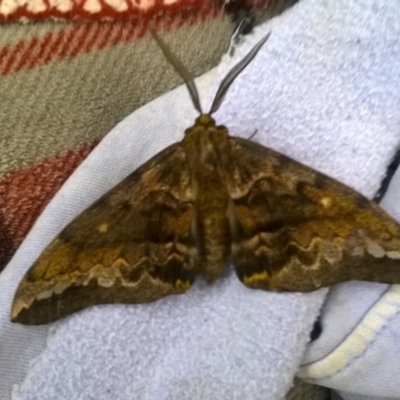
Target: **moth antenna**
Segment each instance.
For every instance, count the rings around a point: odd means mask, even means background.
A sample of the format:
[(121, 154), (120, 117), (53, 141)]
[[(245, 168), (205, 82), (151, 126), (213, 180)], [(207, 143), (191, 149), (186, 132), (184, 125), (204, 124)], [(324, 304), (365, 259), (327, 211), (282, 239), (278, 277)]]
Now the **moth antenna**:
[(162, 51), (167, 60), (171, 63), (174, 68), (183, 79), (189, 92), (191, 99), (196, 110), (201, 114), (203, 113), (201, 106), (198, 92), (192, 75), (178, 58), (173, 53), (169, 47), (155, 32), (151, 31), (153, 37)]
[(221, 105), (230, 86), (236, 78), (254, 58), (263, 45), (268, 39), (271, 33), (270, 32), (262, 38), (242, 60), (232, 68), (226, 76), (222, 81), (218, 89), (213, 102), (211, 108), (209, 112), (210, 115), (214, 113), (218, 110)]

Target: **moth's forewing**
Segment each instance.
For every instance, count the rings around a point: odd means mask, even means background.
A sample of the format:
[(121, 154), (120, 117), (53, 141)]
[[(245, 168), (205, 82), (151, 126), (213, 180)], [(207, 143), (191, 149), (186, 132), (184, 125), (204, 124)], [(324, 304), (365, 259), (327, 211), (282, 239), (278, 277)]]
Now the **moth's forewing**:
[(11, 314), (12, 321), (28, 324), (41, 324), (51, 322), (94, 304), (111, 303), (138, 303), (152, 301), (169, 294), (186, 292), (193, 281), (198, 262), (198, 255), (191, 232), (191, 222), (193, 218), (193, 195), (187, 168), (186, 155), (180, 143), (171, 146), (158, 154), (129, 176), (72, 221), (49, 245), (23, 278), (16, 293)]
[(364, 280), (386, 283), (400, 283), (400, 225), (373, 202), (341, 183), (272, 150), (243, 139), (231, 138), (231, 150), (232, 164), (229, 184), (233, 205), (231, 214), (233, 261), (239, 277), (247, 286), (272, 290), (307, 291), (349, 280)]

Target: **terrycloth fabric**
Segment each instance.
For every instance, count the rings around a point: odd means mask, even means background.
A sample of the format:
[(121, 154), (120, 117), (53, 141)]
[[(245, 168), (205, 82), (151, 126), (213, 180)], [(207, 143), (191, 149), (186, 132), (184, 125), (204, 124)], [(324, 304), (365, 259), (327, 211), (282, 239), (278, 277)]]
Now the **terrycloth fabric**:
[[(14, 291), (23, 274), (45, 245), (77, 213), (165, 145), (181, 139), (183, 129), (192, 124), (195, 114), (188, 100), (185, 88), (179, 88), (147, 105), (127, 118), (112, 131), (73, 175), (47, 208), (0, 278), (0, 340), (3, 345), (0, 368), (2, 398), (8, 399), (11, 386), (20, 383), (27, 371), (23, 384), (15, 389), (15, 398), (75, 399), (80, 398), (107, 399), (281, 399), (289, 389), (326, 290), (305, 294), (277, 294), (246, 289), (230, 271), (215, 286), (207, 287), (200, 282), (183, 296), (170, 297), (148, 305), (118, 305), (93, 307), (52, 325), (51, 329), (11, 325), (8, 321), (8, 313)], [(262, 27), (236, 52), (233, 60), (225, 60), (220, 67), (198, 80), (201, 93), (212, 92), (231, 65), (241, 58), (256, 41), (271, 29), (273, 34), (260, 53), (231, 89), (224, 105), (215, 117), (230, 128), (231, 133), (248, 137), (257, 129), (256, 140), (340, 179), (369, 196), (375, 192), (399, 142), (398, 130), (400, 119), (398, 80), (391, 80), (398, 70), (400, 59), (394, 38), (399, 37), (395, 22), (399, 14), (396, 1), (388, 1), (384, 4), (369, 0), (357, 2), (304, 0), (281, 17)], [(29, 366), (29, 360), (42, 349), (48, 333), (46, 350)], [(209, 105), (210, 93), (206, 96)]]

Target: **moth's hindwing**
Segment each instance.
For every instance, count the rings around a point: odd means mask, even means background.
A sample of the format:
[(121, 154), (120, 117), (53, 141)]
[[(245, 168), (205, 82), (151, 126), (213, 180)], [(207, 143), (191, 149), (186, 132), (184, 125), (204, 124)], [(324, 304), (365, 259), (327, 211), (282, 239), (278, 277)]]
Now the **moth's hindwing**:
[(24, 277), (17, 291), (12, 310), (11, 320), (28, 324), (39, 324), (51, 322), (93, 304), (112, 303), (139, 303), (153, 301), (168, 294), (185, 292), (192, 284), (197, 269), (198, 257), (191, 231), (191, 222), (193, 218), (193, 195), (189, 179), (185, 152), (180, 144), (175, 144), (155, 156), (73, 220), (49, 245)]
[(280, 291), (310, 291), (347, 280), (364, 280), (386, 283), (400, 283), (400, 226), (375, 204), (353, 190), (331, 178), (260, 145), (243, 139), (230, 137), (232, 163), (228, 180), (232, 201), (229, 218), (231, 223), (233, 263), (239, 277), (244, 284), (250, 287)]

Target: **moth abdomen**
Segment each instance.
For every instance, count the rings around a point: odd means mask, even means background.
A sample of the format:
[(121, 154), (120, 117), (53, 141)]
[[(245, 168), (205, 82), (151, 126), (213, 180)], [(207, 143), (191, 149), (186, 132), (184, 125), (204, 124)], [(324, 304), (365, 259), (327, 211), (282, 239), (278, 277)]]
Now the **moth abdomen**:
[(212, 213), (204, 214), (200, 210), (197, 216), (196, 227), (197, 245), (199, 249), (200, 259), (200, 272), (209, 284), (218, 279), (222, 274), (228, 258), (230, 255), (230, 245), (231, 241), (228, 221), (224, 213), (214, 208)]

